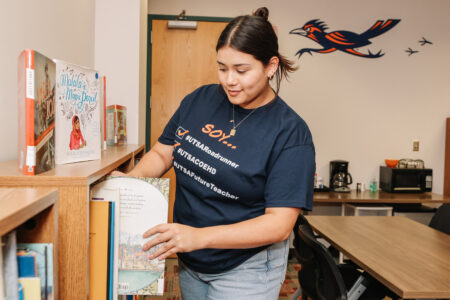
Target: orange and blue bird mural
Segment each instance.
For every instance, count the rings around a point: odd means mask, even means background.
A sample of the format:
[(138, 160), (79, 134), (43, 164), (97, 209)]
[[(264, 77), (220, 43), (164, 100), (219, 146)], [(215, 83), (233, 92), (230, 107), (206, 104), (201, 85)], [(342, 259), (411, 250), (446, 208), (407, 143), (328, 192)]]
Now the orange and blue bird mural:
[(353, 55), (366, 58), (378, 58), (384, 55), (380, 49), (377, 53), (372, 53), (369, 49), (367, 53), (363, 53), (355, 49), (372, 44), (370, 40), (388, 31), (400, 22), (400, 19), (389, 19), (385, 21), (381, 20), (376, 21), (372, 27), (360, 34), (349, 31), (341, 30), (328, 33), (326, 31), (328, 28), (326, 24), (318, 19), (313, 19), (315, 20), (308, 21), (303, 27), (294, 29), (289, 33), (304, 36), (314, 41), (323, 47), (319, 49), (307, 48), (300, 49), (296, 54), (300, 58), (305, 53), (312, 55), (312, 52), (321, 53), (330, 53), (336, 51), (341, 51)]

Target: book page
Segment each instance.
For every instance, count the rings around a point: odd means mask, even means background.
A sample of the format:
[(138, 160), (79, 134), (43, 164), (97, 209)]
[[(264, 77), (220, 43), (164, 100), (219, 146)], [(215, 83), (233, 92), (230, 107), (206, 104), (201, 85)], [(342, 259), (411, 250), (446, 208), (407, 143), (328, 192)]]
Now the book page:
[(153, 295), (160, 295), (163, 293), (164, 281), (164, 269), (165, 261), (160, 261), (157, 259), (150, 260), (149, 256), (156, 250), (158, 246), (153, 248), (148, 251), (143, 251), (142, 247), (149, 240), (142, 237), (143, 233), (152, 227), (163, 223), (167, 223), (169, 179), (151, 178), (112, 177), (101, 183), (103, 188), (119, 188), (120, 192), (120, 206), (119, 210), (120, 216), (119, 243), (119, 262), (118, 295), (132, 294)]

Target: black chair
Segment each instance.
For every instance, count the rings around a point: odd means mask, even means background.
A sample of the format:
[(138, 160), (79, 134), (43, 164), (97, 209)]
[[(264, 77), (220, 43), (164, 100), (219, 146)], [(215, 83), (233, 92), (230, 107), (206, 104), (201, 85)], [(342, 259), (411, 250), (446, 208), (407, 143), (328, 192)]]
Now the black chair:
[(450, 235), (450, 204), (443, 204), (437, 209), (435, 214), (432, 218), (429, 224), (429, 228), (430, 227)]
[[(294, 249), (295, 255), (301, 266), (298, 277), (301, 286), (299, 290), (292, 299), (297, 299), (301, 294), (303, 299), (324, 300), (346, 299), (355, 300), (362, 296), (361, 299), (382, 299), (388, 294), (391, 296), (383, 286), (374, 279), (360, 271), (352, 265), (337, 265), (327, 250), (316, 238), (309, 223), (303, 215), (299, 215), (297, 222), (294, 228)], [(370, 283), (371, 288), (367, 289)]]

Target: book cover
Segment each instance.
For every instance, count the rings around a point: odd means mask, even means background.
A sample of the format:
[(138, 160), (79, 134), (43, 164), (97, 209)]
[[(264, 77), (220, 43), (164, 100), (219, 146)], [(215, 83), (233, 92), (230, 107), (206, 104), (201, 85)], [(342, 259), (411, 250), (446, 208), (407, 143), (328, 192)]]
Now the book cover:
[(117, 299), (118, 274), (119, 234), (120, 219), (118, 210), (120, 205), (120, 196), (119, 189), (115, 188), (113, 189), (105, 188), (101, 188), (101, 185), (97, 184), (91, 188), (90, 193), (91, 201), (106, 201), (114, 203), (113, 210), (113, 219), (111, 223), (111, 238), (110, 257), (109, 261), (110, 267), (111, 273), (110, 271), (109, 283), (110, 295), (112, 295), (112, 299)]
[(106, 130), (107, 138), (107, 145), (112, 146), (123, 145), (127, 143), (126, 118), (126, 108), (127, 107), (115, 104), (114, 105), (110, 105), (106, 107), (106, 122), (107, 132)]
[(22, 251), (18, 251), (17, 255), (18, 269), (18, 273), (19, 277), (37, 277), (38, 275), (37, 268), (36, 257), (35, 253), (26, 253)]
[(19, 300), (18, 293), (18, 270), (16, 254), (17, 250), (16, 233), (15, 231), (12, 231), (2, 237), (1, 237), (3, 244), (2, 248), (3, 254), (3, 266), (5, 287), (6, 299), (11, 300)]
[(101, 159), (101, 140), (100, 117), (101, 106), (100, 97), (100, 79), (97, 71), (65, 62), (60, 60), (55, 60), (56, 64), (55, 116), (56, 120), (56, 125), (55, 156), (56, 164), (62, 164), (90, 160)]
[(22, 51), (19, 57), (18, 65), (18, 160), (19, 170), (26, 175), (32, 175), (42, 173), (55, 167), (55, 108), (54, 104), (55, 82), (55, 63), (47, 57), (34, 50), (29, 49)]
[(108, 268), (109, 263), (108, 259), (110, 232), (110, 202), (102, 201), (90, 201), (89, 206), (90, 211), (89, 218), (89, 295), (89, 299), (108, 299), (108, 283), (109, 279)]
[(149, 257), (159, 246), (153, 248), (148, 251), (143, 251), (142, 248), (147, 239), (142, 238), (142, 234), (150, 228), (159, 224), (167, 223), (168, 209), (169, 179), (160, 178), (109, 177), (108, 179), (98, 184), (98, 188), (119, 189), (120, 195), (120, 206), (119, 211), (120, 215), (119, 244), (118, 291), (118, 295), (162, 295), (164, 290), (164, 271), (165, 261), (156, 259), (151, 260)]
[(23, 296), (24, 300), (41, 300), (41, 289), (40, 278), (38, 277), (26, 277), (22, 278), (19, 278), (18, 281), (23, 287)]
[(17, 248), (18, 254), (32, 254), (36, 257), (37, 271), (37, 275), (40, 279), (41, 289), (41, 300), (53, 300), (53, 283), (54, 285), (53, 277), (53, 244), (49, 243), (18, 243)]

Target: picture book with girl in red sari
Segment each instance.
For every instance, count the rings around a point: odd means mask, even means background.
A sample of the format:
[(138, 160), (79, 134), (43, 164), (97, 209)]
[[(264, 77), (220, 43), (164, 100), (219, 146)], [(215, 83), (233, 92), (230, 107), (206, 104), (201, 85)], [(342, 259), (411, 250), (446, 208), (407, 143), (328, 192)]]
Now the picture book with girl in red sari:
[(98, 72), (93, 70), (55, 59), (56, 65), (56, 90), (55, 94), (56, 98), (55, 108), (56, 126), (56, 145), (55, 156), (56, 164), (61, 164), (82, 161), (100, 159), (101, 155), (101, 140), (100, 117), (101, 107), (100, 94), (100, 80)]

